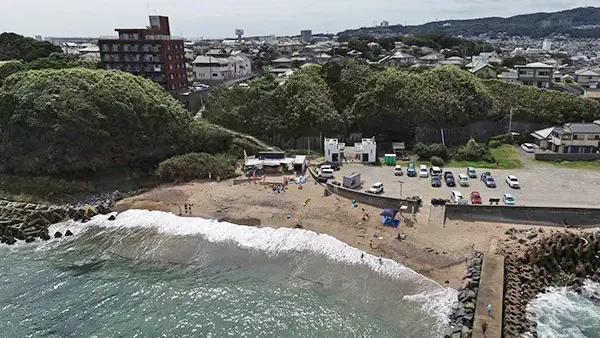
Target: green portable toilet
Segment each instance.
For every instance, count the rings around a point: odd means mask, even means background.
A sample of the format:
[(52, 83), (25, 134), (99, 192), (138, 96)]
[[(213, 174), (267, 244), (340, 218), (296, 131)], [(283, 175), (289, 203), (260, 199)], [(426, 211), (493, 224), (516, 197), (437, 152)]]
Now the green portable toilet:
[(390, 166), (395, 166), (396, 164), (396, 155), (394, 154), (385, 154), (384, 157), (384, 164)]

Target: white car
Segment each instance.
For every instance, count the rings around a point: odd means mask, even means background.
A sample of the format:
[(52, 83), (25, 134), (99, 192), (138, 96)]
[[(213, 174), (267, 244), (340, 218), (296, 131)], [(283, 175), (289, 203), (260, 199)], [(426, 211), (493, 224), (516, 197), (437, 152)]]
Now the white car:
[(520, 183), (516, 176), (512, 175), (508, 175), (506, 178), (506, 181), (509, 186), (510, 187), (514, 189), (519, 189), (520, 187)]
[(453, 191), (452, 191), (450, 199), (451, 199), (451, 201), (457, 204), (468, 204), (468, 201), (464, 199), (460, 191), (456, 190), (455, 190)]
[(369, 188), (367, 192), (369, 193), (376, 194), (383, 193), (384, 191), (383, 185), (381, 182), (377, 182), (370, 188)]
[(428, 178), (429, 176), (428, 170), (426, 165), (420, 165), (419, 168), (419, 177), (422, 178)]
[(526, 152), (530, 153), (534, 153), (535, 149), (534, 150), (534, 145), (530, 143), (525, 143), (521, 145), (521, 148)]

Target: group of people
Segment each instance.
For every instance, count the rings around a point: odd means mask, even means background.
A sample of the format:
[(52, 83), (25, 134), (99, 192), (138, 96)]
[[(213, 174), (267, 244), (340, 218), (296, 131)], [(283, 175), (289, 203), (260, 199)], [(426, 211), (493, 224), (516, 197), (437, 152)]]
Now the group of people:
[[(184, 213), (187, 214), (192, 214), (192, 208), (193, 204), (187, 203), (185, 203), (184, 206)], [(183, 215), (182, 214), (181, 206), (179, 205), (178, 204), (179, 212), (179, 216)]]

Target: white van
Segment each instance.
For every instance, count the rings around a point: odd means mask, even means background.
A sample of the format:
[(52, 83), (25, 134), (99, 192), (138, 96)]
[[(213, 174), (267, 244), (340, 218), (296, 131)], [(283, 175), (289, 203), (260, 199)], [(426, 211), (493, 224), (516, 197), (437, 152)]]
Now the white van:
[(419, 177), (422, 178), (427, 178), (429, 175), (427, 170), (427, 166), (425, 165), (420, 165), (419, 168)]
[(324, 168), (319, 170), (318, 176), (325, 178), (333, 178), (334, 176), (334, 170), (330, 168)]
[(330, 166), (332, 165), (327, 165), (323, 164), (325, 165), (321, 165), (320, 169), (322, 170), (325, 169), (334, 169)]
[(432, 166), (430, 170), (431, 177), (432, 176), (436, 176), (441, 177), (442, 173), (442, 169), (436, 166)]
[(454, 190), (453, 192), (452, 190), (451, 196), (450, 198), (453, 203), (460, 204), (468, 204), (468, 201), (463, 198), (462, 194), (458, 190)]

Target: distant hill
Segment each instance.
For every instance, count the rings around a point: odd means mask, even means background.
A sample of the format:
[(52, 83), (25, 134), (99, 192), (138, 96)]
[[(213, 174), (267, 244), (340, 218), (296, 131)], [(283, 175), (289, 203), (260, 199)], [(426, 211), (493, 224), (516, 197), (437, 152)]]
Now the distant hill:
[(583, 7), (558, 12), (546, 13), (542, 12), (538, 13), (519, 15), (507, 18), (496, 17), (462, 20), (444, 20), (411, 26), (395, 25), (387, 27), (365, 27), (352, 30), (347, 30), (337, 34), (343, 36), (415, 34), (422, 34), (433, 33), (468, 36), (474, 36), (486, 33), (494, 34), (505, 33), (509, 36), (526, 36), (537, 38), (560, 34), (564, 35), (568, 34), (575, 38), (600, 38), (600, 7)]

